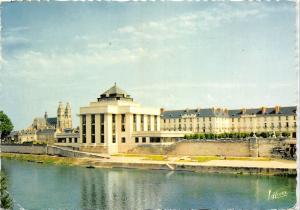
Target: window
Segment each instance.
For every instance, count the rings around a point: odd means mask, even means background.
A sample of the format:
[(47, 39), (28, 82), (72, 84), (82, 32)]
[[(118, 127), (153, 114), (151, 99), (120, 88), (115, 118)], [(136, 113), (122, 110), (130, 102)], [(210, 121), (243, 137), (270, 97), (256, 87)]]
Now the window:
[(278, 127), (281, 128), (281, 122), (279, 122)]
[(121, 117), (121, 122), (124, 123), (125, 123), (125, 114), (122, 114)]
[(264, 123), (264, 128), (267, 128), (267, 123)]
[(116, 119), (116, 115), (114, 114), (112, 114), (112, 123), (115, 123)]
[(100, 143), (104, 143), (104, 114), (100, 114)]
[(139, 143), (139, 138), (137, 137), (135, 137), (135, 143)]
[(116, 136), (114, 134), (112, 137), (112, 143), (116, 143)]
[(190, 118), (190, 122), (192, 122), (192, 118)]
[(78, 141), (78, 139), (76, 138), (74, 138), (74, 143), (77, 143)]
[(124, 137), (122, 137), (122, 141), (121, 139), (122, 143), (126, 143), (126, 138)]
[(82, 115), (82, 124), (86, 124), (86, 115)]
[(93, 113), (91, 116), (91, 123), (94, 124), (95, 124), (95, 115)]
[(133, 131), (136, 131), (136, 114), (133, 114)]
[(100, 138), (100, 142), (103, 143), (104, 143), (104, 135), (101, 135)]
[(295, 119), (293, 120), (296, 120), (296, 116), (292, 117)]
[(142, 139), (142, 143), (146, 143), (146, 137), (143, 137)]
[(104, 123), (104, 114), (100, 114), (100, 123)]
[(141, 117), (140, 121), (141, 120), (140, 126), (140, 130), (143, 131), (144, 131), (144, 115), (139, 116)]
[(234, 118), (232, 118), (232, 122), (234, 122)]
[(95, 116), (93, 113), (91, 116), (91, 143), (95, 143)]
[(296, 129), (296, 122), (294, 122), (294, 126)]
[(152, 116), (148, 115), (147, 125), (148, 129), (149, 132), (151, 129), (151, 117)]
[(211, 121), (211, 117), (209, 117), (209, 121)]
[(160, 137), (150, 137), (150, 143), (160, 143), (161, 141)]
[(181, 119), (179, 119), (179, 123), (181, 123)]
[(91, 143), (95, 143), (95, 135), (91, 135)]
[(288, 116), (286, 116), (286, 120), (288, 120)]
[(122, 114), (121, 117), (121, 122), (122, 124), (121, 129), (123, 133), (125, 130), (125, 125), (126, 121), (125, 114)]
[(82, 115), (82, 143), (86, 143), (86, 115)]
[(288, 128), (289, 127), (289, 123), (287, 121), (286, 123), (286, 127)]

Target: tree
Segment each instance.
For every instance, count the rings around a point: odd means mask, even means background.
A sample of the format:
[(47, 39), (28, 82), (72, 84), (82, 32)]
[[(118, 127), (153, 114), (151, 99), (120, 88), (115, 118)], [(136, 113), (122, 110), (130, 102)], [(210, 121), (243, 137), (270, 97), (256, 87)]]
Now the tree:
[(0, 187), (1, 198), (1, 202), (0, 207), (4, 209), (12, 209), (12, 200), (9, 195), (7, 191), (7, 179), (4, 173), (3, 172), (2, 170), (0, 173), (1, 180)]
[(10, 134), (10, 133), (13, 129), (14, 128), (12, 123), (8, 116), (2, 111), (0, 111), (0, 139), (4, 139), (6, 136)]

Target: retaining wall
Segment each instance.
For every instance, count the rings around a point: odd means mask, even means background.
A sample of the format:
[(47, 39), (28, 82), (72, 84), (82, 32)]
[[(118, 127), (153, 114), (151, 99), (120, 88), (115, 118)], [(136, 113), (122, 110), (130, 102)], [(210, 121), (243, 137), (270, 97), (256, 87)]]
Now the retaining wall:
[(6, 145), (2, 144), (0, 147), (1, 148), (1, 152), (6, 153), (16, 153), (33, 154), (47, 154), (47, 146), (45, 145), (10, 145)]
[(0, 147), (1, 148), (1, 152), (6, 153), (16, 153), (29, 154), (48, 155), (56, 155), (66, 157), (90, 157), (105, 158), (105, 156), (101, 155), (72, 150), (64, 148), (54, 146), (38, 145), (3, 145), (3, 143)]
[(234, 141), (222, 141), (218, 140), (204, 141), (186, 141), (178, 142), (174, 144), (169, 146), (157, 145), (140, 145), (128, 151), (127, 153), (140, 154), (151, 154), (172, 155), (195, 156), (222, 156), (245, 157), (272, 157), (272, 148), (282, 145), (282, 141), (277, 140), (265, 139), (248, 139), (250, 140)]

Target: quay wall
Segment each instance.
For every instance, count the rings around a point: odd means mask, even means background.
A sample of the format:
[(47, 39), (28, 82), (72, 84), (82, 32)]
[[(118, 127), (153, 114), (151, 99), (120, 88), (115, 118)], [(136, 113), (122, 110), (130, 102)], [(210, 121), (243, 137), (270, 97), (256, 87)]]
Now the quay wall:
[(47, 146), (43, 145), (33, 145), (35, 146), (29, 145), (6, 145), (2, 144), (0, 147), (1, 148), (1, 152), (6, 153), (15, 153), (32, 154), (36, 154), (43, 155), (47, 154)]
[(223, 141), (215, 140), (205, 141), (207, 140), (199, 141), (191, 141), (189, 140), (178, 142), (168, 146), (151, 144), (152, 145), (139, 145), (134, 148), (127, 151), (127, 153), (134, 154), (155, 154), (166, 155), (199, 156), (221, 156), (244, 157), (273, 157), (273, 148), (282, 146), (284, 141), (280, 141), (275, 139), (249, 139), (247, 140), (241, 140)]
[(40, 145), (8, 145), (2, 144), (0, 147), (1, 148), (1, 152), (6, 153), (14, 153), (27, 154), (48, 155), (54, 155), (66, 157), (78, 157), (80, 158), (85, 157), (89, 157), (106, 158), (102, 155), (92, 154), (90, 153), (79, 151), (63, 148), (54, 146)]

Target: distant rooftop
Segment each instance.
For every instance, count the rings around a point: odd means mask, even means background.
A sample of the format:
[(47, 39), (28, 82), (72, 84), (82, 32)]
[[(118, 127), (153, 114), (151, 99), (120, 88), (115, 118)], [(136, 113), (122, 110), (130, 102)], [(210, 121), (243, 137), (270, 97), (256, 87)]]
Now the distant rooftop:
[(264, 107), (258, 108), (254, 108), (246, 109), (247, 108), (239, 109), (234, 109), (230, 110), (217, 108), (192, 109), (174, 110), (169, 110), (163, 111), (162, 116), (163, 119), (183, 118), (186, 117), (239, 117), (242, 115), (248, 115), (265, 116), (263, 115), (272, 116), (277, 116), (296, 115), (297, 110), (296, 106), (281, 107), (277, 106), (279, 107), (268, 108)]
[(98, 99), (98, 101), (111, 100), (122, 100), (133, 101), (133, 100), (127, 92), (118, 87), (115, 82), (115, 84), (112, 87), (103, 93), (102, 93)]

